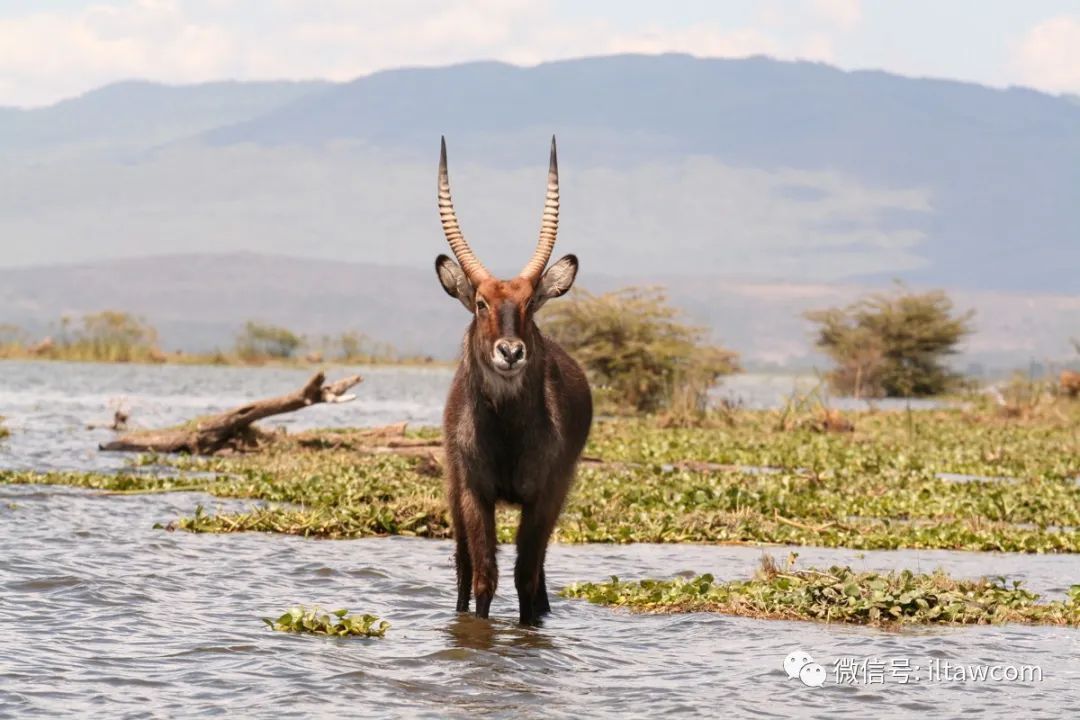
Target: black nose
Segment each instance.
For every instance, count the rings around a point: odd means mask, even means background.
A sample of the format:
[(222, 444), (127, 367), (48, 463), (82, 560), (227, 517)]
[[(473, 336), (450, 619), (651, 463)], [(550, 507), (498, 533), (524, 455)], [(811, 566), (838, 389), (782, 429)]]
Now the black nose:
[(512, 341), (500, 340), (497, 344), (497, 350), (504, 360), (510, 365), (512, 365), (523, 359), (525, 352), (525, 345), (520, 341)]

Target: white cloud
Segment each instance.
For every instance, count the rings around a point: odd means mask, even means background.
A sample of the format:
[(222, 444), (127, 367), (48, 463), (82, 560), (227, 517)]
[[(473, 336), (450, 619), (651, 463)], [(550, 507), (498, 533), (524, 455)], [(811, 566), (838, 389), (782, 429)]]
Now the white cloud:
[(1020, 82), (1045, 90), (1057, 92), (1080, 92), (1080, 17), (1059, 16), (1040, 23), (1025, 34), (1015, 50), (1013, 59), (1014, 73)]
[(827, 62), (834, 60), (835, 54), (834, 45), (832, 37), (823, 33), (814, 33), (807, 38), (801, 45), (801, 51), (797, 54), (801, 57), (806, 59)]
[(815, 15), (843, 31), (850, 31), (858, 25), (862, 16), (861, 0), (812, 0), (811, 9)]
[(68, 96), (116, 79), (150, 76), (177, 82), (191, 82), (209, 79), (218, 75), (230, 52), (230, 39), (221, 28), (210, 25), (192, 23), (183, 16), (176, 3), (163, 0), (140, 0), (127, 6), (96, 5), (76, 14), (52, 12), (38, 13), (15, 19), (0, 20), (0, 76), (5, 78), (5, 96), (0, 96), (0, 102), (37, 104)]

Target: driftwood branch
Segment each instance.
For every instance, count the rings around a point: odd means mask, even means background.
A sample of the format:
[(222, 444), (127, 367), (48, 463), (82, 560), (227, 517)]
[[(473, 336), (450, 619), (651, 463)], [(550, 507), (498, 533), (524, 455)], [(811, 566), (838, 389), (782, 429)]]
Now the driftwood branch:
[(255, 447), (265, 435), (252, 425), (257, 421), (275, 415), (292, 412), (315, 404), (348, 402), (356, 397), (347, 392), (363, 380), (359, 375), (351, 376), (330, 384), (325, 384), (325, 374), (319, 371), (304, 386), (293, 392), (279, 397), (261, 400), (217, 415), (195, 421), (185, 426), (163, 430), (134, 432), (99, 446), (101, 450), (120, 451), (184, 452), (209, 455), (228, 449), (234, 450)]
[(354, 430), (343, 432), (314, 432), (299, 433), (290, 440), (303, 448), (313, 450), (342, 450), (367, 455), (390, 454), (417, 459), (415, 469), (424, 474), (435, 476), (441, 475), (444, 459), (441, 437), (410, 437), (406, 435), (407, 423), (401, 422), (386, 426)]

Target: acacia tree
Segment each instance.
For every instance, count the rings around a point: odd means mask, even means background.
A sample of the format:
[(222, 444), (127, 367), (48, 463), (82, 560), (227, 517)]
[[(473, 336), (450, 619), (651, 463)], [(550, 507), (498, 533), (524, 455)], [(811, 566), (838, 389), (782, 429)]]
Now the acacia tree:
[(629, 287), (596, 296), (580, 289), (545, 310), (544, 330), (572, 354), (586, 368), (602, 399), (620, 409), (650, 412), (669, 407), (674, 398), (703, 408), (709, 390), (722, 375), (737, 371), (736, 353), (708, 344), (704, 329), (682, 323), (680, 311), (670, 306), (663, 289)]
[(291, 331), (282, 327), (249, 321), (245, 325), (243, 331), (238, 334), (235, 345), (237, 356), (246, 361), (259, 361), (267, 358), (284, 359), (292, 357), (302, 343), (302, 339)]
[(955, 353), (958, 343), (972, 331), (973, 311), (955, 315), (952, 302), (942, 290), (914, 294), (901, 285), (896, 292), (872, 294), (846, 307), (808, 312), (805, 316), (818, 325), (815, 344), (837, 364), (828, 376), (831, 384), (837, 391), (857, 396), (923, 396), (940, 394), (959, 378), (942, 363), (948, 355)]

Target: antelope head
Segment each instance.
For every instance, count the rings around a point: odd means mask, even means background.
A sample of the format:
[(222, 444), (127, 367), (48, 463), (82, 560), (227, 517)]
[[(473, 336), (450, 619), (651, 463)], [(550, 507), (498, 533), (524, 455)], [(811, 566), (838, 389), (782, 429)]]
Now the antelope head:
[(566, 255), (545, 271), (556, 241), (559, 213), (559, 184), (555, 139), (553, 135), (550, 156), (547, 191), (538, 243), (532, 257), (517, 276), (506, 281), (494, 278), (472, 252), (461, 231), (452, 202), (448, 176), (445, 138), (442, 142), (438, 184), (438, 206), (444, 233), (457, 262), (444, 255), (438, 255), (435, 265), (439, 281), (446, 292), (457, 299), (474, 317), (470, 332), (473, 353), (482, 364), (503, 378), (518, 378), (529, 362), (530, 352), (536, 354), (536, 344), (542, 342), (533, 322), (533, 315), (547, 300), (565, 294), (573, 284), (578, 266), (576, 255)]

